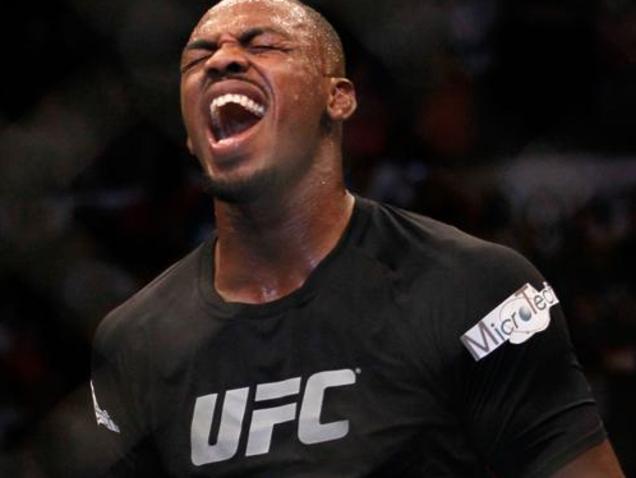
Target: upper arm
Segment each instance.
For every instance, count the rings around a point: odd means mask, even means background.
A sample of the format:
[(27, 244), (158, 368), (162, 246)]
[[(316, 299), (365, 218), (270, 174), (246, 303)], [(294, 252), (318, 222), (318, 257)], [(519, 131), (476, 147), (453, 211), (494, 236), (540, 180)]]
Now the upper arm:
[(138, 345), (142, 342), (138, 337), (133, 339), (116, 326), (111, 317), (107, 317), (100, 326), (93, 342), (90, 386), (95, 418), (92, 439), (99, 443), (97, 460), (107, 476), (119, 477), (150, 476), (160, 476), (158, 471), (151, 473), (145, 470), (153, 470), (159, 462), (156, 458), (148, 421), (145, 403), (148, 375), (145, 369), (143, 357), (134, 347), (127, 346), (127, 342), (131, 341)]
[(617, 458), (608, 440), (604, 440), (601, 444), (587, 450), (568, 463), (553, 475), (552, 478), (625, 478), (621, 469)]
[[(477, 451), (499, 476), (545, 477), (605, 440), (606, 435), (588, 384), (574, 353), (561, 307), (557, 302), (543, 309), (548, 321), (528, 317), (532, 305), (523, 294), (514, 295), (528, 283), (536, 291), (547, 290), (543, 277), (524, 259), (509, 250), (495, 248), (484, 252), (487, 257), (480, 259), (476, 270), (481, 278), (478, 283), (473, 276), (472, 281), (478, 285), (466, 296), (464, 309), (466, 316), (460, 335), (473, 327), (486, 317), (488, 329), (480, 331), (472, 337), (483, 346), (486, 339), (490, 350), (484, 355), (478, 345), (461, 343), (456, 359), (457, 381), (456, 387), (462, 420)], [(510, 333), (514, 320), (507, 322), (504, 331), (499, 325), (516, 310), (518, 324), (535, 325), (526, 336), (520, 335), (513, 338)], [(510, 297), (519, 297), (499, 314), (489, 315), (502, 303), (510, 304)], [(537, 300), (536, 305), (546, 305)], [(470, 351), (470, 345), (478, 351)]]

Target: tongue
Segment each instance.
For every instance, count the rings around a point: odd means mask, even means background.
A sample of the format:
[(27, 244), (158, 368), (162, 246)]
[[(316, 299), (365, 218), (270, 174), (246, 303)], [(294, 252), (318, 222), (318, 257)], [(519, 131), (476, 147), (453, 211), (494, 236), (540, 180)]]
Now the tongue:
[(261, 118), (253, 114), (238, 104), (230, 103), (220, 107), (213, 119), (213, 130), (216, 140), (222, 140), (234, 136), (254, 126)]

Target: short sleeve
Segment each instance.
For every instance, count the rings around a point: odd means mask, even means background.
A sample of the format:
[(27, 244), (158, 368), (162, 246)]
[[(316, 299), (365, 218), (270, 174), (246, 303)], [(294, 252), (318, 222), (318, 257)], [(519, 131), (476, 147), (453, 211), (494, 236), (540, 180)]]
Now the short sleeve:
[(156, 468), (157, 463), (148, 421), (145, 417), (143, 392), (147, 379), (144, 375), (143, 359), (128, 345), (131, 338), (121, 334), (115, 327), (111, 317), (107, 317), (98, 329), (93, 342), (90, 387), (95, 418), (95, 435), (99, 445), (99, 460), (104, 470), (104, 476), (113, 477), (130, 477), (161, 476)]
[(606, 435), (588, 384), (574, 352), (557, 294), (532, 265), (513, 251), (498, 247), (484, 254), (476, 261), (469, 281), (473, 287), (466, 293), (463, 311), (465, 318), (456, 364), (457, 396), (462, 418), (472, 443), (498, 477), (536, 477), (549, 476), (585, 450), (603, 441)]

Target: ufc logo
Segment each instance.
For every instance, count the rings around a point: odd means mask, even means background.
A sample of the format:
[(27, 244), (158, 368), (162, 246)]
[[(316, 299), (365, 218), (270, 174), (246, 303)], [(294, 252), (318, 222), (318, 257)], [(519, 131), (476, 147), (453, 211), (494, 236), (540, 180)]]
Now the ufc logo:
[[(249, 392), (249, 387), (230, 390), (225, 392), (218, 434), (215, 445), (210, 445), (210, 433), (218, 396), (216, 393), (198, 397), (194, 407), (191, 429), (191, 455), (192, 463), (197, 466), (228, 460), (237, 454)], [(340, 439), (347, 435), (349, 430), (349, 420), (344, 420), (325, 423), (320, 422), (325, 392), (329, 388), (351, 385), (356, 382), (356, 375), (353, 370), (345, 369), (334, 371), (326, 371), (313, 374), (307, 381), (301, 403), (298, 418), (298, 438), (304, 444), (308, 445)], [(297, 402), (274, 407), (254, 409), (249, 427), (245, 457), (269, 453), (273, 430), (275, 425), (296, 420)], [(296, 395), (300, 392), (301, 376), (278, 382), (257, 385), (254, 399), (255, 403)]]

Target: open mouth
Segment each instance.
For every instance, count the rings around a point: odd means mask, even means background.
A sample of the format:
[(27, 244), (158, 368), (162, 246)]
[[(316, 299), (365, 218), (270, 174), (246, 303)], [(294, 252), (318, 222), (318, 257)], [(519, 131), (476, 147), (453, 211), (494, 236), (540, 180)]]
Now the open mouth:
[(244, 132), (253, 127), (264, 117), (266, 110), (265, 105), (243, 94), (232, 94), (228, 93), (217, 97), (210, 103), (210, 109), (212, 132), (216, 141), (221, 141), (232, 137)]

